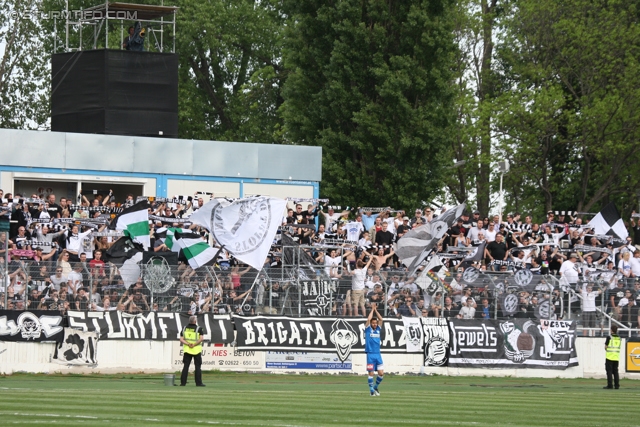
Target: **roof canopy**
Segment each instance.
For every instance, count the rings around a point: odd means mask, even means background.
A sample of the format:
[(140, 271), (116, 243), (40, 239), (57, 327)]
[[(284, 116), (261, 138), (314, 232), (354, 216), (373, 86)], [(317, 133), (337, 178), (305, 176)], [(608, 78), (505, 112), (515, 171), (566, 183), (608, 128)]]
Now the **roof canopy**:
[(99, 12), (103, 12), (106, 18), (111, 20), (111, 16), (115, 19), (120, 19), (116, 16), (111, 15), (113, 14), (118, 14), (118, 12), (122, 12), (132, 14), (136, 14), (137, 20), (144, 21), (155, 20), (164, 17), (174, 15), (179, 8), (176, 6), (168, 6), (148, 5), (114, 2), (110, 3), (106, 2), (105, 3), (85, 9), (86, 11)]

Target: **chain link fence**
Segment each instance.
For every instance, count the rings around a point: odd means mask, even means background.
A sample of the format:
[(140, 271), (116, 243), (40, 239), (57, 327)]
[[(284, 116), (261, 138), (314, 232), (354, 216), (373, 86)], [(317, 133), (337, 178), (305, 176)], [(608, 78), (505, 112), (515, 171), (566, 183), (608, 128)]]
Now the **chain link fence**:
[[(616, 323), (626, 335), (631, 335), (638, 329), (638, 310), (632, 306), (620, 304), (627, 290), (640, 287), (636, 281), (611, 288), (608, 281), (596, 281), (565, 284), (558, 275), (542, 275), (534, 290), (526, 291), (512, 282), (514, 271), (498, 272), (483, 271), (482, 282), (470, 286), (464, 285), (461, 272), (454, 270), (439, 278), (433, 277), (427, 281), (407, 279), (405, 271), (388, 269), (367, 270), (363, 301), (352, 288), (353, 265), (343, 248), (327, 248), (323, 250), (341, 261), (334, 263), (305, 263), (311, 253), (307, 248), (299, 246), (288, 252), (285, 247), (282, 260), (275, 258), (273, 264), (259, 271), (249, 267), (225, 262), (195, 270), (184, 264), (170, 265), (162, 257), (152, 258), (145, 264), (118, 267), (113, 264), (89, 263), (42, 262), (15, 260), (10, 262), (7, 269), (0, 267), (3, 285), (0, 289), (0, 304), (2, 309), (15, 310), (92, 310), (96, 311), (119, 310), (134, 314), (148, 311), (211, 312), (215, 314), (309, 316), (363, 316), (369, 313), (373, 304), (386, 317), (416, 316), (503, 319), (512, 317), (577, 320), (585, 335), (605, 335), (612, 323)], [(590, 303), (585, 305), (582, 300), (590, 293)], [(639, 288), (632, 295), (640, 296)]]

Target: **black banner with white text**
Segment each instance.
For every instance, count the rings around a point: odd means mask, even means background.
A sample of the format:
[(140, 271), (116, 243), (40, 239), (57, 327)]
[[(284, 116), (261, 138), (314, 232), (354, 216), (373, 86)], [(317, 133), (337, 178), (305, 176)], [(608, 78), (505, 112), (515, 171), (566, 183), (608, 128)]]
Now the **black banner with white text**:
[[(325, 318), (312, 317), (302, 318), (295, 318), (280, 316), (236, 316), (234, 320), (237, 334), (236, 339), (238, 350), (302, 351), (319, 352), (335, 352), (342, 361), (346, 360), (351, 353), (364, 353), (364, 339), (365, 319)], [(402, 320), (394, 319), (384, 319), (381, 328), (381, 353), (406, 353), (405, 329)]]
[[(69, 327), (80, 329), (84, 331), (97, 331), (99, 339), (150, 340), (179, 340), (181, 330), (189, 323), (189, 317), (186, 313), (164, 312), (151, 312), (133, 315), (119, 311), (98, 312), (88, 311), (68, 311)], [(204, 329), (204, 342), (223, 343), (229, 343), (233, 341), (233, 324), (228, 317), (214, 316), (210, 314), (198, 314), (198, 325)]]
[(451, 332), (449, 363), (449, 367), (503, 368), (565, 369), (569, 367), (578, 365), (575, 343), (576, 339), (576, 324), (572, 321), (513, 319), (514, 320), (472, 320), (450, 319), (449, 324)]
[(19, 341), (26, 342), (61, 341), (64, 335), (63, 318), (60, 314), (53, 314), (56, 312), (39, 310), (29, 311), (20, 311), (0, 310), (0, 341)]

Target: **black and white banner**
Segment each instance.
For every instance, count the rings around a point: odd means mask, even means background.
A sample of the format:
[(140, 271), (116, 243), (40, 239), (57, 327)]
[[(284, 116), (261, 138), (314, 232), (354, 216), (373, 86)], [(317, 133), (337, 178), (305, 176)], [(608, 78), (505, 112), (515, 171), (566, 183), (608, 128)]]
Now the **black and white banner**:
[[(119, 311), (98, 312), (86, 311), (68, 311), (69, 327), (93, 332), (97, 332), (100, 339), (164, 340), (178, 340), (183, 327), (187, 325), (189, 316), (185, 313), (163, 312), (151, 312), (133, 315)], [(198, 319), (198, 325), (204, 329), (204, 338), (205, 342), (222, 343), (229, 343), (233, 341), (233, 324), (227, 316), (214, 318), (212, 314), (199, 314)]]
[(63, 336), (62, 316), (50, 311), (14, 311), (0, 310), (0, 341), (22, 341), (26, 342), (61, 341)]
[(337, 290), (336, 282), (325, 280), (320, 280), (316, 281), (305, 281), (301, 282), (301, 287), (302, 297), (305, 309), (308, 315), (313, 316), (326, 316), (331, 314), (333, 300)]
[[(343, 363), (351, 353), (364, 353), (364, 339), (365, 319), (324, 318), (295, 318), (280, 316), (249, 316), (245, 317), (237, 316), (234, 320), (237, 333), (236, 337), (237, 349), (242, 350), (305, 351), (322, 352), (335, 352)], [(385, 319), (381, 326), (381, 353), (406, 353), (405, 329), (402, 320), (392, 319)]]
[(84, 366), (97, 364), (97, 344), (98, 340), (96, 332), (85, 332), (70, 328), (64, 328), (64, 339), (55, 346), (54, 353), (52, 357), (52, 362), (67, 365), (77, 365)]
[(448, 357), (450, 342), (450, 331), (447, 319), (443, 318), (427, 318), (403, 317), (403, 322), (405, 327), (407, 344), (406, 345), (407, 352), (424, 352), (424, 366), (446, 366), (448, 361)]
[(576, 338), (576, 324), (572, 321), (539, 320), (517, 319), (504, 321), (492, 320), (470, 320), (450, 319), (451, 340), (449, 362), (449, 367), (503, 368), (565, 369), (578, 364), (575, 344)]

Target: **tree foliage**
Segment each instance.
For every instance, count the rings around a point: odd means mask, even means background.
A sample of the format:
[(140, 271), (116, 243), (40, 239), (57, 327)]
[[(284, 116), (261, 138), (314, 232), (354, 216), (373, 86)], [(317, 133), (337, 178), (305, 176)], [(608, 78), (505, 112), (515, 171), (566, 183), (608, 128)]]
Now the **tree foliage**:
[(211, 139), (273, 143), (281, 139), (281, 120), (276, 112), (282, 103), (281, 88), (284, 77), (281, 59), (282, 33), (284, 29), (284, 20), (279, 11), (270, 1), (247, 0), (211, 0), (207, 1), (179, 0), (180, 10), (178, 23), (179, 28), (176, 48), (180, 56), (179, 108), (180, 114), (179, 130), (182, 138)]
[(495, 123), (495, 130), (504, 150), (512, 160), (514, 167), (508, 178), (510, 207), (540, 212), (544, 209), (597, 210), (611, 199), (628, 208), (636, 203), (635, 195), (640, 177), (638, 173), (640, 126), (640, 30), (636, 1), (570, 0), (559, 2), (548, 0), (521, 0), (511, 12), (510, 24), (506, 27), (508, 36), (500, 54), (505, 75), (512, 87), (495, 105), (499, 113)]
[(323, 172), (322, 193), (339, 203), (408, 206), (426, 200), (440, 190), (444, 150), (448, 143), (453, 117), (453, 92), (450, 87), (453, 46), (450, 13), (451, 3), (445, 0), (417, 1), (392, 1), (374, 0), (366, 2), (351, 0), (337, 2), (321, 0), (302, 2), (291, 0), (285, 2), (284, 9), (289, 16), (284, 58), (289, 73), (283, 92), (285, 101), (281, 109), (285, 122), (287, 138), (294, 143), (323, 146)]
[[(390, 205), (407, 208), (429, 200), (444, 188), (450, 199), (475, 203), (485, 213), (494, 208), (497, 185), (496, 160), (508, 158), (513, 167), (505, 177), (507, 209), (543, 216), (546, 209), (595, 211), (612, 199), (625, 212), (636, 206), (640, 174), (640, 37), (638, 0), (347, 0), (165, 0), (164, 4), (179, 6), (176, 47), (179, 58), (179, 134), (183, 138), (319, 145), (323, 148), (322, 194), (338, 204)], [(63, 21), (57, 21), (58, 42), (53, 46), (54, 21), (28, 18), (11, 12), (64, 10), (66, 2), (72, 11), (96, 5), (96, 0), (0, 0), (4, 13), (0, 17), (0, 126), (10, 128), (47, 128), (50, 106), (49, 52), (61, 51)], [(129, 23), (109, 22), (109, 45), (100, 37), (94, 47), (118, 49)], [(92, 30), (82, 32), (82, 49), (94, 48)], [(80, 45), (80, 31), (72, 25), (70, 39), (72, 48)], [(165, 34), (164, 48), (172, 46), (172, 34)], [(158, 4), (158, 0), (135, 0), (144, 4)]]
[(48, 57), (44, 48), (44, 34), (41, 21), (35, 17), (23, 13), (37, 7), (42, 3), (32, 0), (0, 0), (0, 64), (0, 128), (22, 128), (39, 129), (46, 128), (50, 110), (48, 89), (50, 78), (48, 67)]

